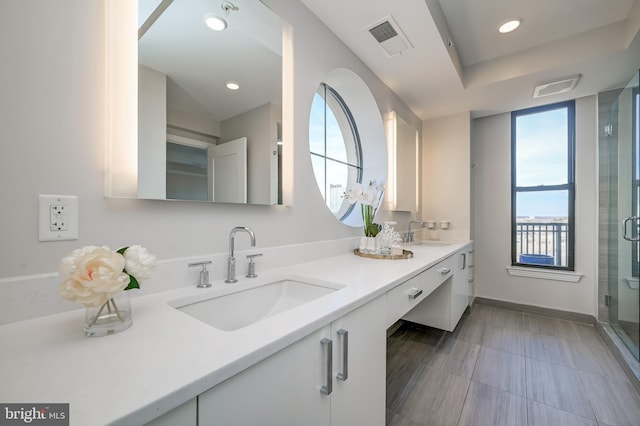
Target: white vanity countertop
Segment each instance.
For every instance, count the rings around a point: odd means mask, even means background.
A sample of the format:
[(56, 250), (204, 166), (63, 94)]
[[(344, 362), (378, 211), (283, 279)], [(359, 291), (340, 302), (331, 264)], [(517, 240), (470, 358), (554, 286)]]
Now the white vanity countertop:
[[(193, 286), (131, 299), (134, 326), (124, 332), (106, 337), (88, 338), (83, 335), (84, 309), (0, 326), (0, 403), (69, 403), (71, 425), (142, 424), (172, 409), (376, 297), (462, 248), (470, 242), (442, 246), (411, 245), (407, 248), (414, 252), (414, 258), (399, 260), (379, 260), (360, 257), (349, 253), (262, 272), (255, 279), (239, 278), (239, 282), (231, 285), (218, 282), (208, 289), (199, 289)], [(245, 285), (289, 276), (302, 277), (345, 285), (343, 289), (236, 331), (229, 332), (221, 331), (169, 306), (168, 302), (204, 292), (216, 293)], [(155, 277), (144, 283), (150, 285), (163, 277)]]

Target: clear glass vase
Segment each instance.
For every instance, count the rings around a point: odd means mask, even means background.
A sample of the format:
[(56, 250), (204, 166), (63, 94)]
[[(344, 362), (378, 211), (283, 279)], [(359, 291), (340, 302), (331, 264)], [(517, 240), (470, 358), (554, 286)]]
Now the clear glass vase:
[(132, 324), (132, 317), (130, 299), (128, 291), (121, 291), (99, 307), (92, 307), (86, 308), (84, 328), (84, 333), (86, 336), (97, 337), (114, 334), (128, 329)]

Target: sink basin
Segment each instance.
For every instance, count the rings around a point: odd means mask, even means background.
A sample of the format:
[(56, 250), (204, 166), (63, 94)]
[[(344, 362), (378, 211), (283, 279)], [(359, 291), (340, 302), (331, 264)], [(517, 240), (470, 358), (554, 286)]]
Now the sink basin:
[(331, 293), (343, 287), (343, 286), (331, 283), (320, 283), (292, 278), (287, 278), (269, 282), (223, 295), (216, 295), (206, 294), (170, 302), (169, 305), (220, 330), (229, 331), (237, 330), (321, 297)]

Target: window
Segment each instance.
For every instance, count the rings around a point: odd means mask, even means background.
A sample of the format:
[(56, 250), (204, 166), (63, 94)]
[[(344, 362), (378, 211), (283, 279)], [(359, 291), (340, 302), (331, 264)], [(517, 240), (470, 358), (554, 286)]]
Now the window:
[(573, 101), (560, 103), (513, 112), (511, 120), (512, 177), (512, 265), (570, 270), (574, 271), (574, 252), (575, 144), (575, 105)]
[(359, 135), (352, 115), (344, 101), (336, 91), (326, 84), (322, 83), (315, 95), (311, 107), (309, 131), (309, 141), (312, 164), (316, 181), (329, 209), (338, 219), (343, 220), (353, 207), (342, 197), (348, 186), (355, 182), (360, 182), (362, 178), (362, 156)]

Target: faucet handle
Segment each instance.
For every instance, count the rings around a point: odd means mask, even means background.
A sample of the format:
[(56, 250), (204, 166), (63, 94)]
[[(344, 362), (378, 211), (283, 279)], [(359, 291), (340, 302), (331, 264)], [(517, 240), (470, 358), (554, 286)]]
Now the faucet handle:
[(254, 278), (258, 276), (255, 272), (255, 267), (254, 258), (256, 257), (263, 256), (263, 254), (261, 253), (257, 253), (255, 254), (247, 255), (246, 258), (250, 260), (249, 261), (248, 272), (246, 276), (248, 278)]
[(211, 283), (209, 283), (209, 273), (207, 269), (207, 265), (211, 264), (213, 261), (204, 261), (200, 262), (188, 263), (188, 267), (202, 266), (202, 270), (200, 272), (200, 277), (199, 282), (197, 285), (198, 288), (206, 288), (211, 287)]

